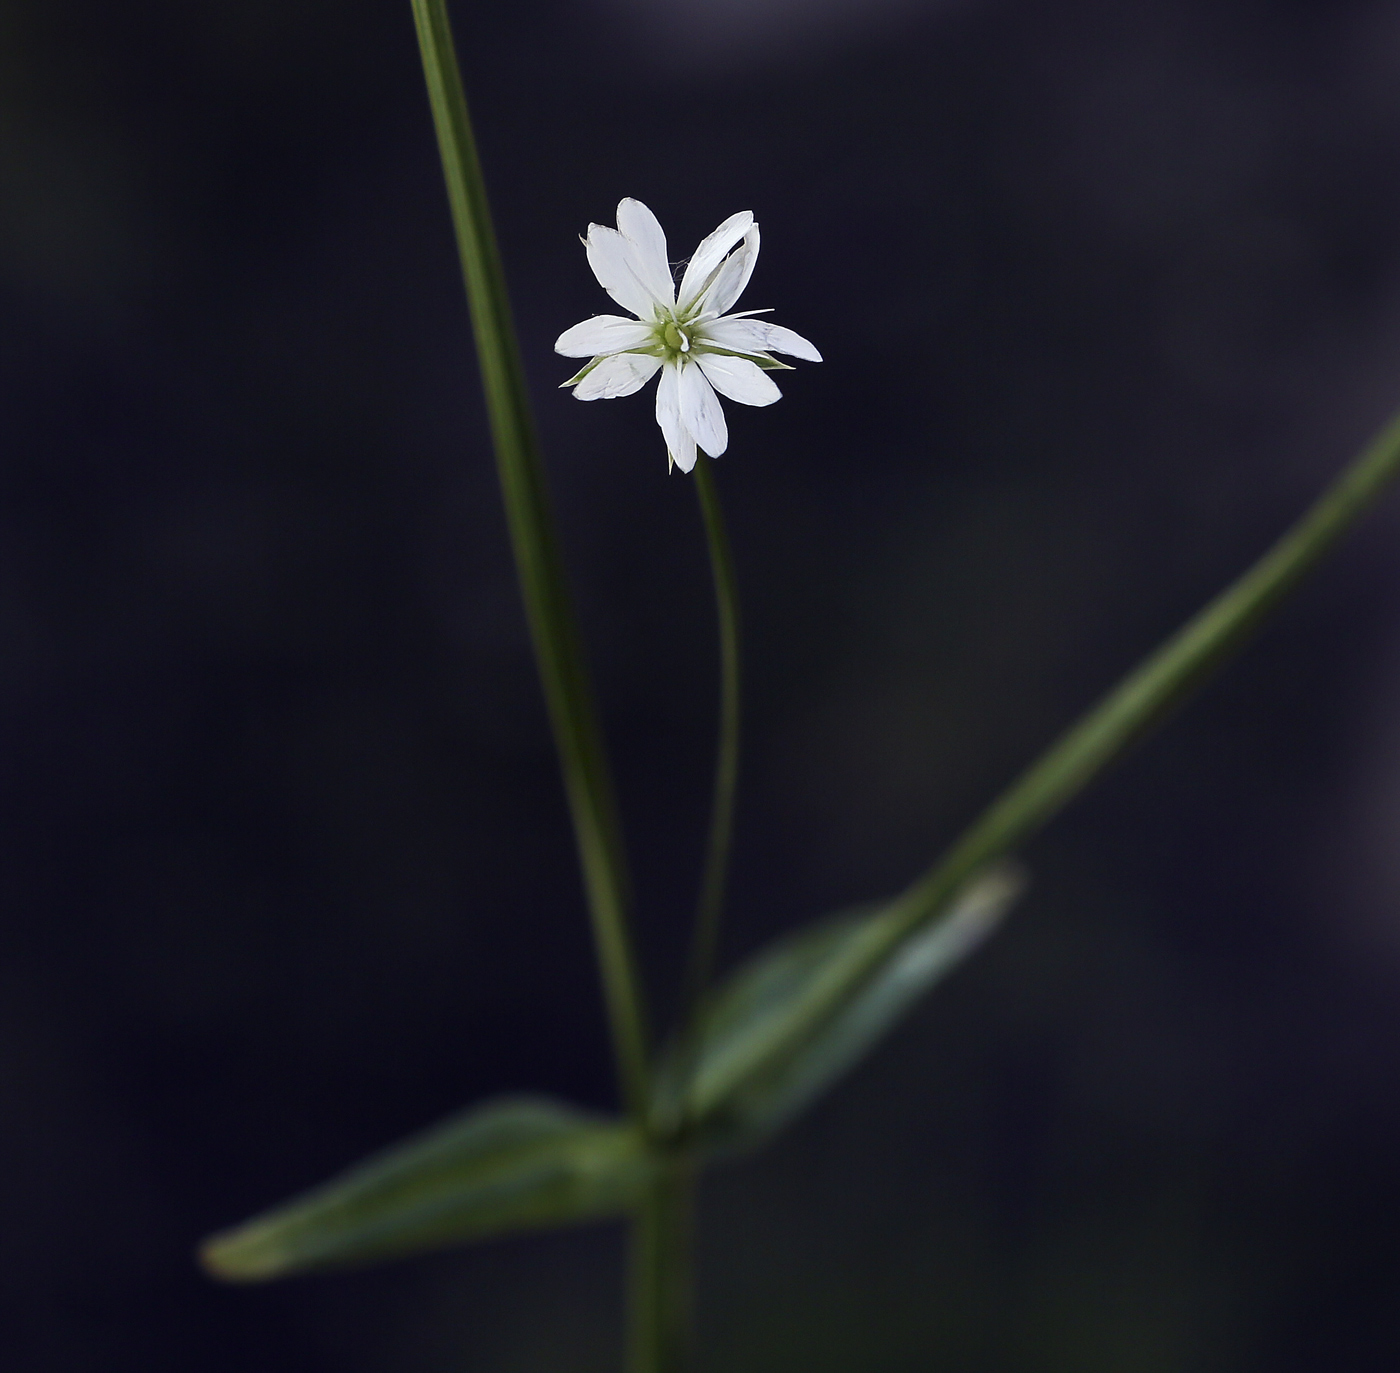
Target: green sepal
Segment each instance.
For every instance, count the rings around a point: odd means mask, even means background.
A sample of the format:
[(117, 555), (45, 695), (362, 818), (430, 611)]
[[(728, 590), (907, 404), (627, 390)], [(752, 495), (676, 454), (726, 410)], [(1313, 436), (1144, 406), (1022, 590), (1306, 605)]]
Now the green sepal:
[(510, 1097), (484, 1103), (366, 1159), (332, 1180), (205, 1242), (200, 1247), (201, 1262), (212, 1275), (230, 1282), (259, 1282), (320, 1269), (366, 1264), (503, 1233), (556, 1226), (623, 1213), (635, 1205), (652, 1173), (648, 1148), (632, 1125), (541, 1097)]
[(1011, 865), (998, 865), (970, 883), (941, 917), (894, 943), (871, 971), (871, 955), (890, 941), (893, 911), (888, 907), (865, 908), (829, 918), (775, 943), (739, 968), (711, 997), (690, 1050), (683, 1042), (672, 1048), (659, 1073), (655, 1108), (658, 1121), (712, 1151), (728, 1152), (758, 1145), (811, 1104), (877, 1043), (929, 988), (983, 942), (1021, 891), (1024, 880)]
[(571, 378), (560, 384), (559, 389), (565, 389), (576, 385), (603, 361), (603, 356), (597, 356), (590, 361)]

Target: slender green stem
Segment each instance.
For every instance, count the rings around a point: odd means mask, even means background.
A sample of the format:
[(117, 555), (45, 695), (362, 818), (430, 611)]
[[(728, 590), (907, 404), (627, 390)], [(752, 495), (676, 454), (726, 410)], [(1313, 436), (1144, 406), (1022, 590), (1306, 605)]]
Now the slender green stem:
[(694, 1366), (692, 1253), (693, 1239), (694, 1163), (680, 1152), (666, 1152), (650, 1191), (633, 1222), (630, 1281), (631, 1291), (629, 1373), (690, 1373)]
[(512, 546), (545, 697), (557, 745), (579, 853), (623, 1093), (636, 1118), (644, 1119), (648, 1076), (648, 1030), (629, 923), (629, 886), (611, 781), (559, 548), (495, 235), (444, 0), (411, 0), (466, 288)]
[(733, 832), (740, 745), (740, 625), (737, 584), (729, 539), (709, 459), (700, 456), (693, 474), (705, 528), (717, 609), (720, 657), (720, 702), (717, 753), (711, 816), (701, 887), (683, 999), (683, 1025), (692, 1024), (710, 983), (717, 954)]
[(1012, 850), (1036, 832), (1236, 650), (1400, 474), (1400, 417), (1398, 413), (1315, 503), (1250, 570), (1208, 604), (1115, 687), (997, 799), (940, 860), (897, 899), (895, 924), (907, 933), (942, 908), (976, 871)]
[[(681, 1044), (694, 1051), (699, 1012), (713, 973), (723, 909), (737, 785), (740, 733), (740, 642), (737, 588), (731, 549), (709, 459), (701, 455), (693, 473), (706, 535), (717, 608), (720, 657), (720, 703), (717, 755), (710, 825), (695, 924), (682, 997)], [(694, 1164), (674, 1142), (660, 1144), (664, 1161), (634, 1219), (631, 1241), (631, 1279), (629, 1349), (631, 1373), (689, 1373), (694, 1361), (692, 1241), (694, 1193)], [(652, 1120), (653, 1135), (663, 1140), (675, 1122)]]

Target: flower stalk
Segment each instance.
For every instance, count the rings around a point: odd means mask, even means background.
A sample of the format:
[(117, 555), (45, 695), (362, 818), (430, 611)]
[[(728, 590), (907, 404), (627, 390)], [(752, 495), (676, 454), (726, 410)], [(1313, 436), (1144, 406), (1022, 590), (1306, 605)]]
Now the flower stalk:
[(693, 474), (705, 529), (717, 610), (720, 658), (720, 701), (717, 754), (711, 814), (701, 887), (683, 998), (683, 1027), (693, 1027), (715, 971), (733, 833), (740, 750), (740, 619), (737, 584), (730, 542), (710, 462), (698, 461)]

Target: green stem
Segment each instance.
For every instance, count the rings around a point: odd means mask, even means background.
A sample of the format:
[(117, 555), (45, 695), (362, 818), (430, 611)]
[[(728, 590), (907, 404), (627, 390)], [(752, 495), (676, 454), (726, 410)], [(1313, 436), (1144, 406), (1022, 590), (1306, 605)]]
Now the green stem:
[[(730, 545), (708, 457), (701, 456), (693, 473), (705, 529), (717, 607), (720, 655), (720, 702), (717, 756), (711, 815), (698, 908), (683, 990), (680, 1038), (686, 1052), (694, 1052), (700, 1012), (716, 959), (732, 836), (740, 741), (740, 643), (737, 586)], [(634, 1220), (631, 1240), (630, 1363), (632, 1373), (685, 1373), (693, 1367), (693, 1263), (692, 1259), (693, 1165), (675, 1142), (661, 1144), (663, 1163)], [(653, 1136), (663, 1141), (676, 1122), (652, 1119)]]
[(623, 1093), (634, 1116), (644, 1119), (648, 1086), (648, 1035), (640, 981), (629, 926), (629, 888), (616, 806), (580, 641), (571, 606), (480, 163), (473, 135), (444, 0), (411, 0), (468, 298), (511, 542), (575, 832)]
[(950, 851), (896, 900), (893, 925), (905, 934), (941, 910), (971, 876), (1033, 835), (1131, 745), (1155, 725), (1239, 646), (1400, 474), (1400, 417), (1398, 413), (1293, 527), (1249, 571), (1207, 605), (1133, 671), (1050, 748), (961, 836)]
[(667, 1151), (634, 1222), (631, 1244), (629, 1358), (630, 1373), (690, 1373), (694, 1366), (692, 1250), (693, 1231), (694, 1165), (685, 1154)]
[(700, 456), (693, 474), (705, 528), (717, 608), (720, 657), (720, 703), (717, 754), (710, 825), (700, 894), (683, 999), (683, 1025), (692, 1025), (711, 981), (717, 954), (733, 831), (740, 748), (740, 626), (737, 584), (729, 539), (709, 459)]

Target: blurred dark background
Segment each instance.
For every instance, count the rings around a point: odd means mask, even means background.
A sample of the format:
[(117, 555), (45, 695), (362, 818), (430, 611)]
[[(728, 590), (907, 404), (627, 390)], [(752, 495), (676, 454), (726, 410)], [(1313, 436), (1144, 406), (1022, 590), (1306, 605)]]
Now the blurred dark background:
[[(260, 1290), (220, 1290), (192, 1267), (194, 1241), (477, 1097), (528, 1086), (606, 1107), (614, 1095), (569, 834), (509, 562), (407, 0), (242, 0), (233, 4), (12, 0), (0, 12), (0, 630), (3, 647), (0, 1355), (13, 1370), (349, 1373), (616, 1369), (621, 1233), (605, 1226)], [(582, 407), (558, 389), (557, 332), (606, 306), (575, 235), (633, 194), (659, 212), (677, 259), (734, 209), (758, 214), (766, 249), (745, 300), (814, 339), (827, 361), (786, 375), (781, 405), (729, 412), (733, 442), (719, 469), (747, 599), (749, 727), (729, 955), (844, 903), (897, 890), (1076, 712), (1259, 551), (1400, 402), (1400, 10), (1374, 0), (529, 0), (458, 7), (457, 24), (542, 428), (627, 813), (647, 956), (663, 999), (693, 896), (713, 728), (713, 617), (693, 492), (667, 469), (649, 398)], [(1000, 937), (770, 1153), (716, 1174), (705, 1190), (703, 1321), (708, 1367), (746, 1373), (948, 1369), (952, 1373), (1359, 1373), (1400, 1368), (1400, 516), (1392, 498), (1221, 680), (1027, 851), (1035, 889)]]

